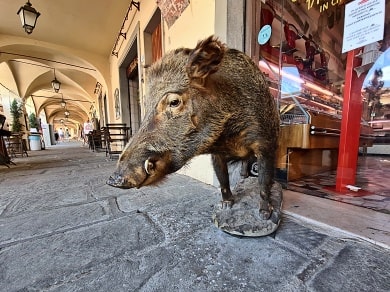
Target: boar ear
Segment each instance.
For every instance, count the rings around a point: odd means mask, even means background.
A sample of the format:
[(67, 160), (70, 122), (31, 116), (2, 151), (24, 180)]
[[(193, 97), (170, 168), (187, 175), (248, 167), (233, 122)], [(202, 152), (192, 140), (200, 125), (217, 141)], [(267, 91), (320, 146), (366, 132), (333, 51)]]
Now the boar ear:
[(187, 67), (187, 72), (190, 78), (199, 78), (204, 79), (209, 75), (215, 73), (218, 69), (222, 59), (226, 50), (226, 46), (222, 43), (214, 36), (211, 36), (206, 39), (198, 43), (196, 47), (190, 53), (188, 62)]

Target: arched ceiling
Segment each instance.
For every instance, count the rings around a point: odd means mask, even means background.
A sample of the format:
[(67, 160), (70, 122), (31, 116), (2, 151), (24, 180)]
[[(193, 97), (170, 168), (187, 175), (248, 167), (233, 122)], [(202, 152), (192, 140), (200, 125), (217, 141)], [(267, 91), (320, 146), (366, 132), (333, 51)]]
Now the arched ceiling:
[[(48, 122), (53, 123), (64, 118), (64, 111), (60, 103), (62, 98), (66, 100), (68, 110), (70, 114), (69, 122), (82, 124), (89, 116), (90, 108), (97, 105), (95, 90), (97, 82), (103, 85), (103, 90), (107, 90), (109, 82), (109, 57), (131, 1), (127, 0), (110, 1), (102, 0), (58, 0), (54, 1), (40, 0), (30, 0), (33, 7), (41, 14), (37, 21), (34, 31), (30, 34), (25, 33), (21, 25), (19, 16), (15, 13), (25, 4), (27, 0), (14, 0), (12, 1), (0, 1), (0, 80), (1, 84), (18, 95), (25, 99), (32, 98), (38, 115), (43, 111), (46, 115)], [(55, 93), (51, 86), (51, 82), (54, 78), (54, 74), (61, 83), (60, 93)]]
[[(41, 13), (37, 21), (37, 25), (32, 34), (27, 35), (22, 28), (19, 16), (15, 13), (28, 1), (24, 0), (11, 0), (13, 1), (2, 0), (0, 3), (0, 34), (16, 36), (64, 46), (108, 57), (110, 54), (120, 29), (131, 0), (118, 0), (114, 1), (100, 0), (58, 0), (54, 1), (40, 0), (30, 0), (33, 7)], [(55, 56), (46, 56), (50, 59)]]

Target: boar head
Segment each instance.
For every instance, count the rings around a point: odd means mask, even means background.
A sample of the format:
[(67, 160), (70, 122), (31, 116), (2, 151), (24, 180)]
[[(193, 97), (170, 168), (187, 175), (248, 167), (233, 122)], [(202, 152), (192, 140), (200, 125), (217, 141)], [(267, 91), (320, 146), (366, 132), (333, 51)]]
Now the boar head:
[(213, 36), (201, 41), (194, 49), (178, 49), (168, 53), (148, 69), (146, 83), (146, 99), (149, 103), (148, 112), (141, 124), (139, 131), (132, 137), (119, 158), (115, 172), (109, 179), (107, 183), (112, 186), (124, 188), (140, 187), (157, 183), (167, 175), (180, 169), (193, 157), (200, 154), (209, 153), (211, 145), (215, 142), (223, 128), (223, 121), (227, 119), (227, 114), (217, 101), (210, 76), (217, 72), (227, 48)]

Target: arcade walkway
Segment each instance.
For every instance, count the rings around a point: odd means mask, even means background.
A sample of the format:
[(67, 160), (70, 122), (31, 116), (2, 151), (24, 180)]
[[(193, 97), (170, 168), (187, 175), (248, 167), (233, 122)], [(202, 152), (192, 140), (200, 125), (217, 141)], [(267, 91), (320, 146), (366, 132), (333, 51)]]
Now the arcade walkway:
[(330, 200), (289, 191), (285, 192), (283, 220), (278, 230), (270, 236), (259, 238), (238, 238), (224, 233), (214, 226), (211, 219), (213, 207), (220, 201), (218, 189), (185, 176), (173, 174), (160, 187), (147, 187), (136, 190), (125, 190), (109, 187), (104, 183), (115, 167), (115, 161), (107, 160), (104, 153), (95, 153), (75, 141), (50, 147), (42, 151), (30, 151), (28, 158), (16, 158), (10, 169), (0, 165), (0, 291), (211, 291), (390, 291), (390, 232), (389, 215)]

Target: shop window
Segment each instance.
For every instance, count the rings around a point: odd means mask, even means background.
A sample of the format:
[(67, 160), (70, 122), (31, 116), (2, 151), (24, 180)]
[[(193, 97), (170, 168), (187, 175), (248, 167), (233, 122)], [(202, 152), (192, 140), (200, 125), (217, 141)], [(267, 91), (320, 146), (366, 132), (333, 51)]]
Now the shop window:
[[(344, 6), (335, 1), (328, 8), (315, 4), (311, 7), (304, 1), (266, 1), (260, 4), (258, 18), (258, 37), (260, 67), (269, 77), (274, 95), (281, 99), (283, 105), (283, 98), (290, 98), (292, 93), (291, 86), (295, 89), (294, 96), (300, 103), (305, 104), (305, 107), (332, 114), (337, 114), (341, 111), (342, 87), (345, 71), (346, 56), (341, 54), (341, 48), (344, 11)], [(290, 89), (285, 92), (286, 87)]]
[[(281, 140), (277, 155), (277, 165), (278, 177), (285, 181), (289, 181), (328, 170), (335, 170), (337, 166), (338, 152), (340, 138), (347, 54), (342, 52), (345, 6), (345, 1), (338, 0), (328, 1), (258, 0), (253, 24), (255, 32), (252, 36), (256, 45), (255, 59), (269, 82), (271, 91), (278, 103), (281, 120)], [(390, 66), (387, 58), (390, 54), (387, 50), (390, 42), (385, 32), (384, 40), (362, 48), (361, 64), (354, 70), (360, 74), (368, 74), (362, 92), (362, 114), (360, 146), (365, 147), (372, 145), (372, 139), (365, 139), (373, 134), (373, 126), (378, 128), (375, 133), (388, 133), (379, 128), (383, 126), (390, 131), (390, 104), (390, 89), (388, 83), (390, 79)], [(386, 32), (390, 30), (386, 23)], [(386, 10), (390, 7), (387, 3)]]
[(367, 104), (364, 113), (365, 113), (365, 117), (371, 125), (375, 134), (375, 144), (390, 144), (390, 49), (389, 44), (383, 45), (385, 42), (377, 43), (374, 51), (367, 51), (368, 54), (376, 54), (380, 55), (370, 69), (367, 74), (363, 84), (364, 100)]

